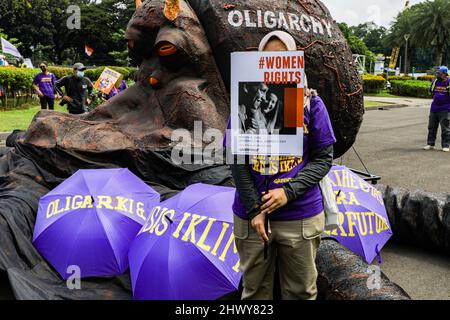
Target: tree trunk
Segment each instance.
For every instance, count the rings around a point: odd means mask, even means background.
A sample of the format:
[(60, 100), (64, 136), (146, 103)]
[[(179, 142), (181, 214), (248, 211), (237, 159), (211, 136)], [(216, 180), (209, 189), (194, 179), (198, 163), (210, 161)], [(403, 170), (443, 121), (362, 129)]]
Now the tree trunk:
[(443, 44), (439, 44), (436, 48), (436, 61), (435, 59), (436, 66), (440, 66), (442, 65), (444, 50), (444, 46)]

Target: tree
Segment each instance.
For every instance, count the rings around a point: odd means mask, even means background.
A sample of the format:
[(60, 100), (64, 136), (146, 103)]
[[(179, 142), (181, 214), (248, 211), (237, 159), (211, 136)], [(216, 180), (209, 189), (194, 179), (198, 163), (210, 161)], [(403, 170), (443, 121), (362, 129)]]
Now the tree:
[(421, 44), (424, 46), (432, 46), (436, 51), (435, 63), (437, 66), (442, 65), (444, 53), (450, 39), (450, 20), (449, 16), (450, 10), (450, 0), (436, 0), (432, 1), (429, 1), (416, 5), (413, 11), (413, 16), (415, 20), (415, 24), (413, 25), (412, 32), (413, 37), (416, 44)]
[[(43, 59), (59, 64), (70, 64), (75, 60), (80, 60), (88, 65), (113, 64), (117, 61), (126, 62), (125, 52), (127, 47), (125, 40), (114, 36), (125, 27), (135, 10), (134, 0), (105, 0), (101, 1), (91, 0), (9, 0), (0, 2), (0, 27), (11, 37), (19, 39), (21, 44), (19, 48), (22, 54), (26, 56), (31, 56), (34, 47), (34, 58)], [(71, 14), (66, 11), (71, 4), (80, 7), (81, 13), (81, 29), (68, 29), (67, 20)], [(94, 49), (94, 54), (90, 57), (84, 54), (84, 47), (86, 43)]]
[(346, 39), (351, 50), (353, 54), (363, 55), (366, 56), (366, 64), (365, 69), (369, 69), (371, 64), (374, 63), (375, 58), (375, 54), (369, 50), (363, 40), (354, 34), (352, 27), (350, 27), (345, 23), (338, 23), (338, 25), (343, 34)]
[(404, 34), (411, 34), (410, 42), (412, 46), (425, 49), (433, 49), (435, 52), (435, 65), (442, 65), (445, 50), (449, 49), (450, 35), (450, 21), (448, 14), (450, 11), (450, 0), (436, 0), (432, 1), (427, 1), (413, 6), (397, 16), (392, 26), (390, 31), (385, 40), (387, 44), (401, 47), (404, 43)]
[(383, 54), (385, 55), (390, 54), (390, 48), (385, 45), (383, 40), (387, 33), (387, 29), (383, 26), (379, 26), (372, 22), (368, 22), (363, 24), (359, 24), (358, 26), (354, 26), (350, 27), (350, 28), (354, 35), (361, 39), (366, 45), (369, 50), (375, 53), (379, 54)]

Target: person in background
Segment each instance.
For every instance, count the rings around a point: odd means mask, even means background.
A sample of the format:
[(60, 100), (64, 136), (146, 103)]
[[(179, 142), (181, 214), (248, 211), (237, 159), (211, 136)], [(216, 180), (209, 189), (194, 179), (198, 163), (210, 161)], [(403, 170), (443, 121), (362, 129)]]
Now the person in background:
[[(312, 300), (317, 298), (317, 288), (316, 283), (318, 274), (315, 262), (316, 254), (325, 225), (325, 219), (322, 194), (318, 183), (326, 176), (332, 166), (333, 156), (333, 145), (336, 141), (327, 110), (321, 98), (312, 94), (312, 91), (305, 87), (305, 106), (304, 121), (306, 128), (303, 143), (303, 157), (276, 157), (268, 162), (283, 161), (296, 164), (286, 172), (278, 172), (268, 176), (269, 192), (265, 194), (265, 176), (261, 170), (263, 166), (256, 157), (251, 157), (246, 165), (234, 163), (230, 166), (237, 190), (233, 204), (234, 218), (234, 232), (243, 278), (243, 288), (242, 299), (263, 300), (273, 299), (274, 276), (275, 264), (279, 265), (281, 293), (283, 300)], [(259, 51), (296, 51), (296, 44), (294, 38), (284, 31), (273, 31), (261, 40)], [(264, 242), (268, 243), (268, 259), (264, 259)], [(268, 234), (265, 229), (266, 216), (270, 218)]]
[(33, 84), (33, 88), (36, 93), (40, 99), (41, 109), (45, 109), (54, 110), (54, 106), (55, 92), (54, 87), (56, 83), (56, 78), (54, 74), (48, 72), (48, 65), (45, 61), (40, 64), (41, 73), (37, 74), (34, 79)]
[(117, 95), (121, 92), (127, 89), (127, 85), (125, 81), (123, 80), (122, 79), (119, 83), (119, 85), (117, 88), (117, 84), (113, 87), (109, 94), (107, 95), (106, 100), (108, 100)]
[(448, 72), (449, 72), (448, 67), (442, 66), (437, 69), (436, 77), (431, 86), (430, 90), (433, 96), (433, 101), (431, 107), (429, 118), (427, 147), (426, 145), (423, 150), (431, 150), (435, 149), (435, 145), (439, 124), (441, 127), (441, 136), (442, 152), (450, 152), (450, 80)]
[(0, 56), (0, 66), (7, 66), (7, 62), (6, 61), (5, 56), (1, 55)]
[(20, 68), (27, 68), (27, 67), (23, 58), (19, 58), (17, 61), (17, 67)]
[[(67, 104), (69, 113), (74, 114), (81, 114), (87, 112), (88, 108), (87, 107), (91, 102), (90, 98), (93, 92), (93, 84), (88, 78), (84, 76), (84, 72), (87, 68), (81, 63), (75, 63), (73, 66), (73, 75), (64, 77), (57, 81), (55, 85), (56, 91), (63, 97), (61, 105)], [(65, 89), (65, 94), (60, 90), (64, 87)]]

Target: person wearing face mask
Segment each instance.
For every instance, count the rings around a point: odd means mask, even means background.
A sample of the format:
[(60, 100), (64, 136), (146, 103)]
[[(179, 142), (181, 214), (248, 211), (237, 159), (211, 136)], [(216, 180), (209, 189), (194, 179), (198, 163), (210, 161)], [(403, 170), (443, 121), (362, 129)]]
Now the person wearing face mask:
[[(74, 114), (81, 114), (88, 111), (87, 107), (90, 103), (89, 97), (92, 96), (93, 90), (93, 84), (88, 78), (84, 76), (84, 72), (87, 68), (81, 63), (75, 63), (73, 66), (73, 75), (64, 77), (56, 82), (55, 87), (56, 91), (61, 95), (63, 100), (61, 105), (67, 104), (69, 113)], [(63, 86), (65, 89), (65, 94), (63, 94), (62, 90)]]
[(54, 74), (48, 72), (48, 66), (46, 62), (43, 62), (39, 65), (42, 72), (36, 75), (33, 82), (33, 88), (38, 96), (41, 104), (41, 109), (45, 109), (54, 110), (54, 105), (55, 93), (54, 86), (56, 82), (56, 78)]
[(428, 136), (427, 146), (424, 147), (424, 150), (431, 150), (435, 149), (435, 143), (438, 129), (440, 124), (442, 135), (442, 152), (450, 152), (450, 79), (448, 75), (448, 69), (445, 65), (438, 68), (436, 74), (436, 78), (433, 82), (430, 90), (433, 96), (433, 101), (430, 112), (428, 131), (429, 131)]

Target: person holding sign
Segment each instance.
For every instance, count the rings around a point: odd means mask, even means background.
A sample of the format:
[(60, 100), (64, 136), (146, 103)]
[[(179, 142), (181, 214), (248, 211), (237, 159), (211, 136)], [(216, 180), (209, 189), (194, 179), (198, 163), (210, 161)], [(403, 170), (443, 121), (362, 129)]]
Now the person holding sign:
[[(316, 253), (325, 224), (323, 201), (319, 183), (327, 174), (332, 166), (333, 154), (333, 145), (336, 141), (328, 113), (323, 100), (305, 86), (304, 91), (303, 157), (285, 156), (250, 156), (248, 163), (230, 165), (237, 189), (233, 206), (234, 216), (234, 232), (243, 275), (243, 290), (242, 299), (257, 299), (268, 300), (273, 298), (273, 288), (275, 265), (279, 265), (282, 299), (289, 300), (317, 299), (317, 270), (315, 264)], [(259, 51), (297, 51), (294, 37), (283, 31), (274, 31), (263, 38), (259, 47)], [(265, 119), (266, 130), (275, 127), (273, 110), (280, 107), (278, 96), (269, 94), (267, 103), (258, 111)], [(265, 180), (266, 166), (273, 169), (271, 175)], [(265, 229), (266, 216), (270, 218), (268, 234)], [(267, 260), (264, 257), (264, 242), (268, 244)], [(265, 182), (268, 181), (269, 191), (265, 193)]]

